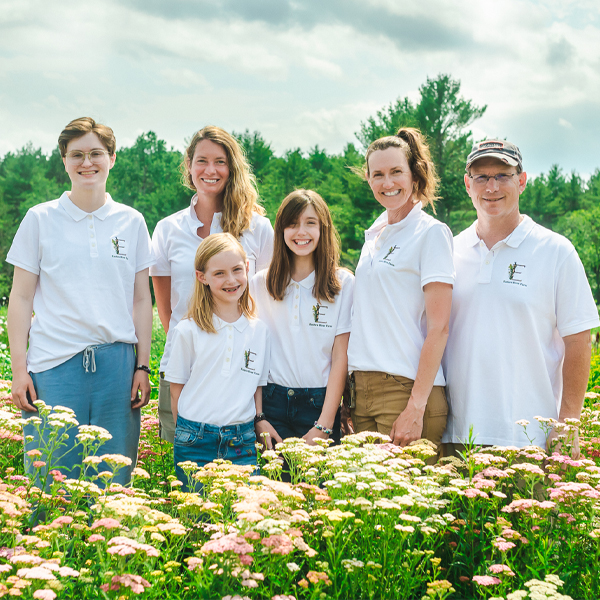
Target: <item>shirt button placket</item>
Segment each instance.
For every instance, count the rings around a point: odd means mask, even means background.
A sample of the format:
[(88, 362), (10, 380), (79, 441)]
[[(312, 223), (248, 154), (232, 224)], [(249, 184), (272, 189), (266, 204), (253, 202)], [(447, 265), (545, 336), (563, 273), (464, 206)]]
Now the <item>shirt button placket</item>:
[(231, 370), (232, 355), (233, 347), (233, 328), (230, 324), (227, 327), (227, 334), (228, 336), (226, 344), (226, 348), (225, 357), (222, 370), (224, 374), (229, 375)]
[(87, 216), (88, 228), (88, 234), (90, 254), (91, 257), (97, 257), (98, 255), (97, 241), (95, 229), (94, 217), (91, 214)]
[(292, 326), (300, 326), (299, 309), (299, 284), (295, 282), (294, 287), (295, 287), (294, 302), (292, 311), (293, 313)]

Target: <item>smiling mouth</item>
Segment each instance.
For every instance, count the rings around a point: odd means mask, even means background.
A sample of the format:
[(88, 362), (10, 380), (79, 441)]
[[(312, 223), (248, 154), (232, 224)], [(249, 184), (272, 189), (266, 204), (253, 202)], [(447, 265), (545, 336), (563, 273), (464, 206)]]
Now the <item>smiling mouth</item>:
[(233, 293), (237, 291), (241, 286), (239, 285), (233, 288), (222, 288), (224, 292), (229, 293)]
[(389, 197), (392, 196), (398, 195), (400, 192), (400, 190), (393, 190), (395, 191), (386, 192), (382, 192), (383, 194), (384, 195)]
[(213, 184), (218, 182), (220, 180), (216, 179), (208, 179), (202, 178), (202, 182), (203, 181), (206, 183)]
[(92, 175), (98, 173), (98, 171), (96, 170), (93, 170), (89, 171), (82, 171), (78, 173), (81, 175)]
[(485, 198), (484, 196), (483, 200), (487, 202), (496, 202), (503, 199), (503, 197), (499, 198)]
[(305, 246), (309, 244), (312, 240), (294, 240), (294, 243), (299, 246)]

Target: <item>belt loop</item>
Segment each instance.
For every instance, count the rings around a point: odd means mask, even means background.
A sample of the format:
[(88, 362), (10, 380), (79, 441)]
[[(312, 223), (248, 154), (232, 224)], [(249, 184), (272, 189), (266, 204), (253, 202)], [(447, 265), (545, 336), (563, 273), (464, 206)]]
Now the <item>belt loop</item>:
[(84, 349), (83, 354), (83, 367), (85, 368), (85, 372), (88, 373), (91, 366), (91, 372), (94, 373), (96, 372), (95, 355), (95, 346), (89, 346)]
[(198, 435), (199, 439), (203, 439), (204, 437), (204, 433), (205, 423), (203, 422), (201, 422), (197, 425), (199, 425), (198, 430)]

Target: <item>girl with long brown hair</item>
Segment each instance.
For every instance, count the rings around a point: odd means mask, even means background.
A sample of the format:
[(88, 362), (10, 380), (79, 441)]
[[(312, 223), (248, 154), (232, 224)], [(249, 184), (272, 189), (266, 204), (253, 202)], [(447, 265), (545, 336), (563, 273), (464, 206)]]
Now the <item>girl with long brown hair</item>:
[(162, 438), (172, 442), (175, 428), (171, 418), (169, 384), (164, 375), (170, 356), (173, 329), (186, 314), (194, 282), (194, 257), (198, 247), (208, 235), (219, 232), (229, 233), (240, 241), (248, 257), (250, 278), (257, 271), (267, 267), (271, 258), (273, 243), (273, 230), (263, 208), (259, 205), (255, 180), (240, 144), (233, 136), (219, 127), (207, 126), (195, 133), (185, 151), (181, 165), (182, 181), (185, 186), (195, 192), (188, 207), (160, 221), (154, 230), (152, 242), (157, 262), (150, 272), (152, 278), (159, 317), (167, 336), (160, 367), (159, 406), (160, 434)]
[(310, 445), (317, 438), (340, 440), (340, 423), (339, 408), (347, 374), (347, 348), (351, 321), (352, 299), (354, 277), (350, 272), (339, 267), (339, 243), (329, 210), (324, 200), (315, 191), (299, 189), (284, 198), (276, 216), (273, 258), (268, 270), (258, 273), (251, 282), (251, 293), (257, 304), (260, 319), (268, 325), (271, 337), (271, 357), (269, 382), (263, 393), (262, 412), (257, 415), (256, 434), (268, 433), (267, 447), (288, 437), (303, 437)]
[(200, 466), (218, 458), (228, 459), (237, 464), (256, 464), (254, 418), (261, 405), (262, 386), (266, 384), (269, 365), (269, 339), (267, 327), (255, 317), (255, 308), (248, 291), (247, 270), (247, 256), (241, 244), (229, 232), (209, 235), (198, 248), (194, 263), (196, 278), (187, 316), (174, 327), (170, 361), (167, 367), (166, 378), (170, 383), (172, 416), (176, 425), (174, 440), (174, 460), (178, 477), (183, 482), (185, 491), (199, 489), (196, 483), (189, 479), (180, 464), (191, 461)]

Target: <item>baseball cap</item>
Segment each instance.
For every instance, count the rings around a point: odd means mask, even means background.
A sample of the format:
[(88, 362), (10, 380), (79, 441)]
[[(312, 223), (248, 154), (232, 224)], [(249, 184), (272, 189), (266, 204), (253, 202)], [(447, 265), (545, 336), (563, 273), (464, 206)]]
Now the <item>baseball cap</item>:
[(475, 144), (467, 158), (466, 168), (468, 168), (478, 159), (486, 157), (494, 157), (512, 166), (519, 167), (522, 171), (522, 158), (520, 150), (516, 145), (504, 140), (485, 140)]

